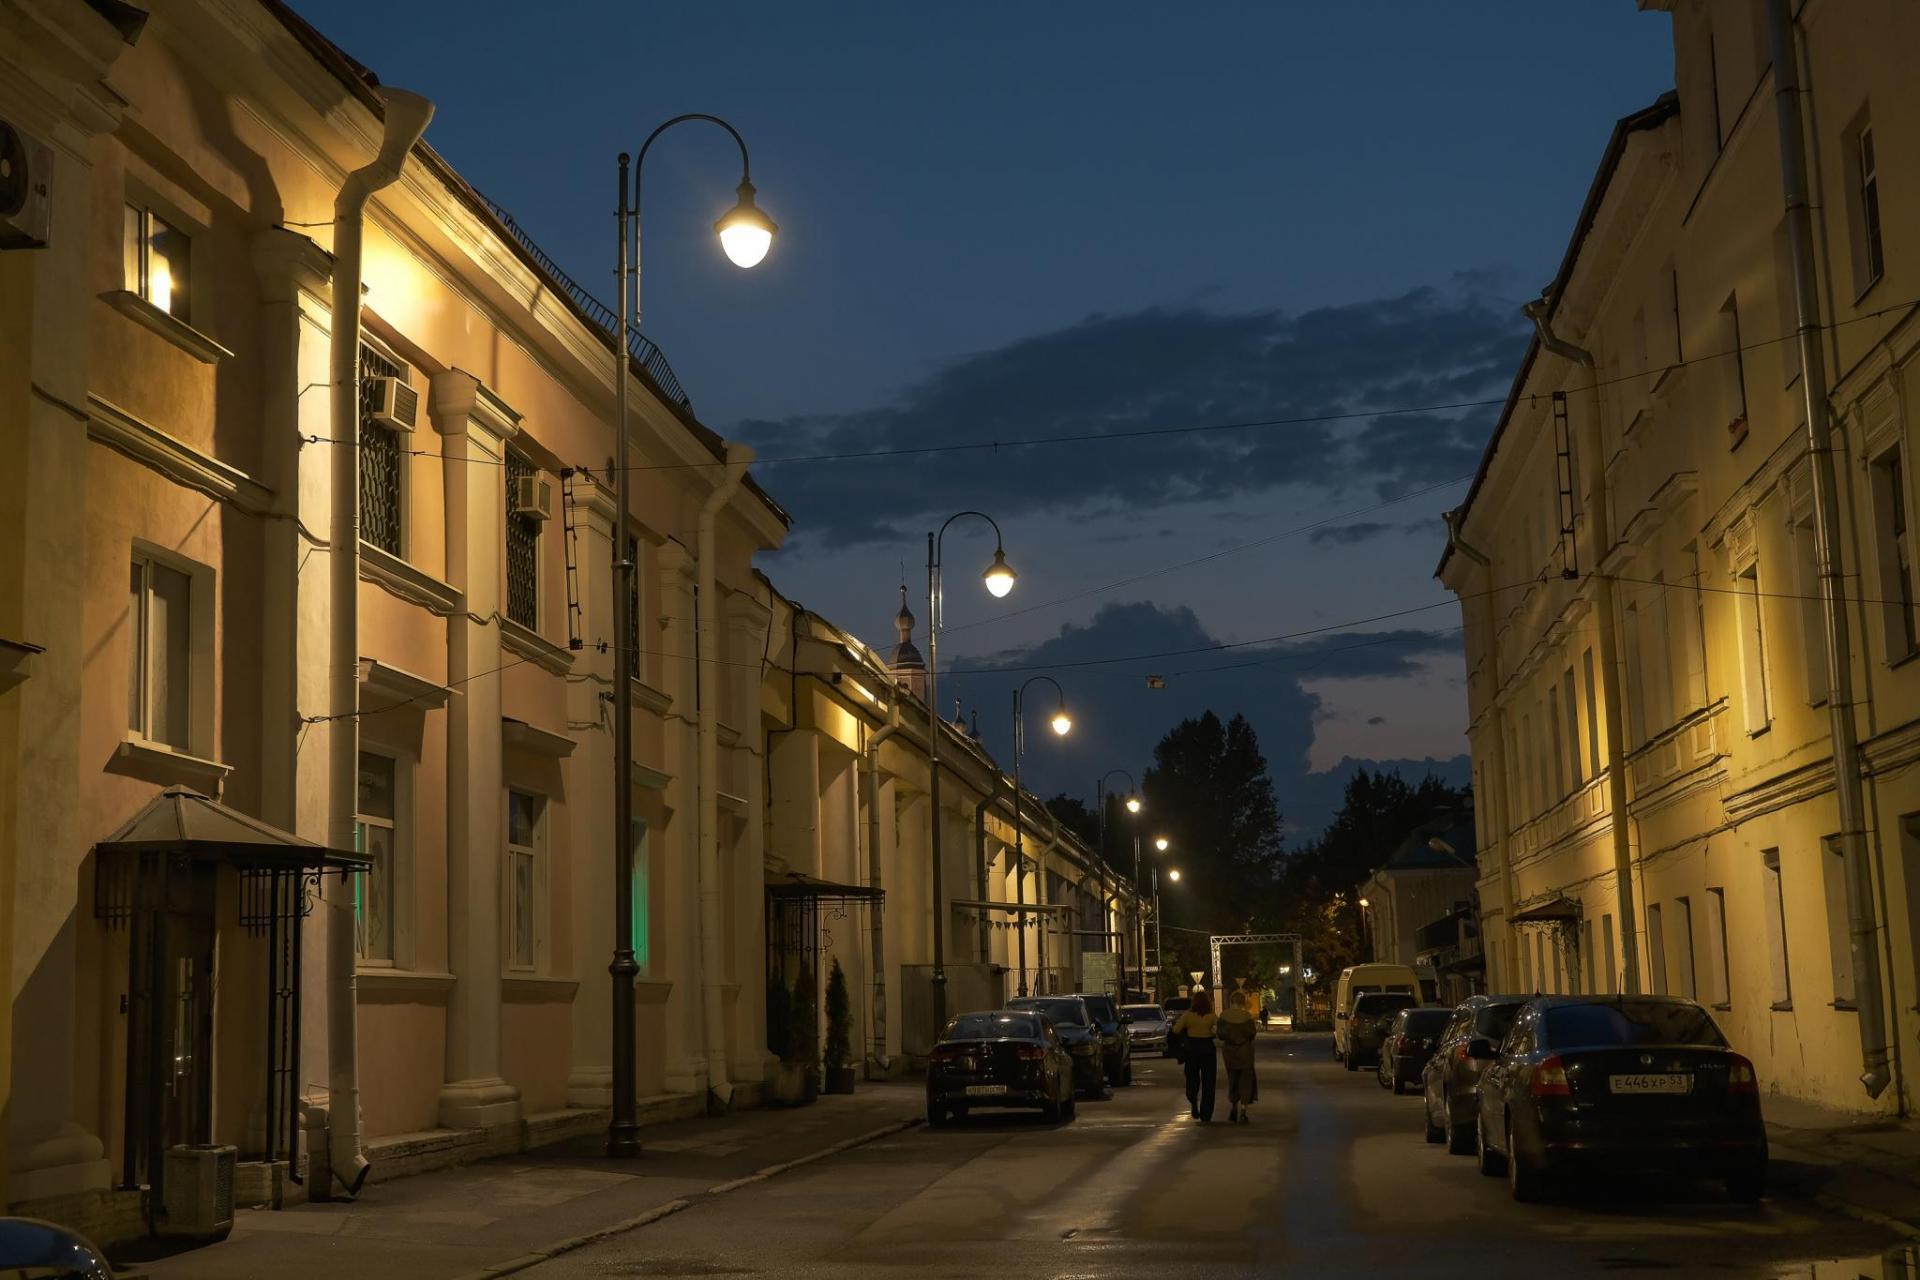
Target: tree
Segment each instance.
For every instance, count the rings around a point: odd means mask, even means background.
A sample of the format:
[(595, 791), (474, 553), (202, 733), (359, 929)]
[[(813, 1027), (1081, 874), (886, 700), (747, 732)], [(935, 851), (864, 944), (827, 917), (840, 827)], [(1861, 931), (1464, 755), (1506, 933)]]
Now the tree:
[(1154, 749), (1154, 764), (1143, 777), (1150, 833), (1167, 836), (1172, 847), (1160, 860), (1165, 868), (1180, 867), (1184, 876), (1173, 903), (1167, 903), (1168, 886), (1161, 885), (1166, 914), (1218, 932), (1249, 932), (1262, 918), (1272, 921), (1277, 875), (1282, 865), (1281, 818), (1268, 769), (1254, 730), (1242, 714), (1224, 723), (1213, 711), (1177, 724)]
[(825, 1006), (827, 1026), (823, 1057), (824, 1065), (830, 1070), (850, 1066), (850, 1038), (851, 1020), (850, 1001), (846, 979), (837, 956), (832, 962), (827, 988)]

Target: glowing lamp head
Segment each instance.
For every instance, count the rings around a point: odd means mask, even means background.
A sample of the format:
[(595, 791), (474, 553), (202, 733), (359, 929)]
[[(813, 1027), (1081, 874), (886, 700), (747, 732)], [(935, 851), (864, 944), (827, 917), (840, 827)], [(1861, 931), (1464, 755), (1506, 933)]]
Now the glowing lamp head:
[(1141, 799), (1137, 796), (1129, 796), (1125, 802), (1128, 812), (1135, 814), (1140, 813), (1143, 807)]
[(993, 561), (983, 575), (983, 580), (989, 592), (996, 598), (1005, 598), (1013, 588), (1017, 576), (1006, 560), (1003, 549), (997, 548)]
[(1154, 842), (1155, 846), (1158, 851), (1165, 852), (1170, 846), (1170, 840), (1166, 837), (1162, 836), (1156, 838)]
[(1365, 897), (1361, 897), (1358, 901), (1358, 905), (1364, 909), (1371, 907), (1369, 899)]
[(1181, 873), (1179, 869), (1171, 869), (1169, 873), (1170, 880), (1178, 883), (1181, 879)]
[(1070, 733), (1072, 726), (1072, 720), (1064, 707), (1054, 713), (1050, 723), (1052, 728), (1056, 735), (1063, 737)]
[(768, 253), (777, 227), (755, 203), (755, 188), (749, 181), (743, 181), (738, 188), (739, 199), (735, 207), (717, 221), (714, 228), (721, 241), (724, 252), (735, 265), (744, 269), (758, 265)]

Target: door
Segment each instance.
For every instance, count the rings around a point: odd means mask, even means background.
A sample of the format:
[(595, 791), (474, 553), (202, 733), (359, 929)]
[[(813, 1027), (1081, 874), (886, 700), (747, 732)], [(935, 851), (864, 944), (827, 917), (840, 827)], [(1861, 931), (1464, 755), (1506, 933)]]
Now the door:
[(130, 963), (130, 1004), (134, 1017), (128, 1036), (126, 1178), (129, 1185), (146, 1184), (153, 1189), (152, 1201), (160, 1202), (165, 1151), (173, 1145), (208, 1142), (211, 1136), (212, 1062), (214, 995), (214, 914), (216, 875), (214, 866), (171, 858), (141, 871), (159, 881), (137, 919)]

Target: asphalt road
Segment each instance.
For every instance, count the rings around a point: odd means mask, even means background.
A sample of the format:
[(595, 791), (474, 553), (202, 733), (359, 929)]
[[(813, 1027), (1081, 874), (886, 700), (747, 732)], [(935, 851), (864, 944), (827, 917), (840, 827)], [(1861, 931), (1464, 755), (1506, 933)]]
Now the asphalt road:
[(1348, 1074), (1332, 1060), (1328, 1037), (1275, 1033), (1261, 1042), (1261, 1101), (1249, 1126), (1191, 1121), (1175, 1065), (1157, 1060), (1136, 1065), (1135, 1085), (1103, 1103), (1081, 1102), (1078, 1120), (1055, 1127), (1023, 1114), (987, 1115), (936, 1131), (920, 1127), (746, 1189), (536, 1268), (528, 1277), (936, 1277), (1573, 1276), (1643, 1272), (1724, 1277), (1905, 1276), (1879, 1260), (1896, 1242), (1889, 1232), (1829, 1213), (1795, 1192), (1776, 1190), (1759, 1206), (1734, 1206), (1717, 1186), (1652, 1178), (1612, 1187), (1586, 1187), (1548, 1205), (1516, 1205), (1502, 1180), (1483, 1179), (1472, 1162), (1421, 1140), (1419, 1099), (1389, 1095), (1368, 1072)]

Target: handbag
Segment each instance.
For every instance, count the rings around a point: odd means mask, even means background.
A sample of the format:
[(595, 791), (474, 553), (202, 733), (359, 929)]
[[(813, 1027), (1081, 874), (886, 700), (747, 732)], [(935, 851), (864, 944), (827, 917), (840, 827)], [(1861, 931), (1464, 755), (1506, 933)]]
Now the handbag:
[(1184, 1066), (1188, 1055), (1188, 1037), (1185, 1033), (1169, 1032), (1167, 1043), (1169, 1051), (1174, 1060)]

